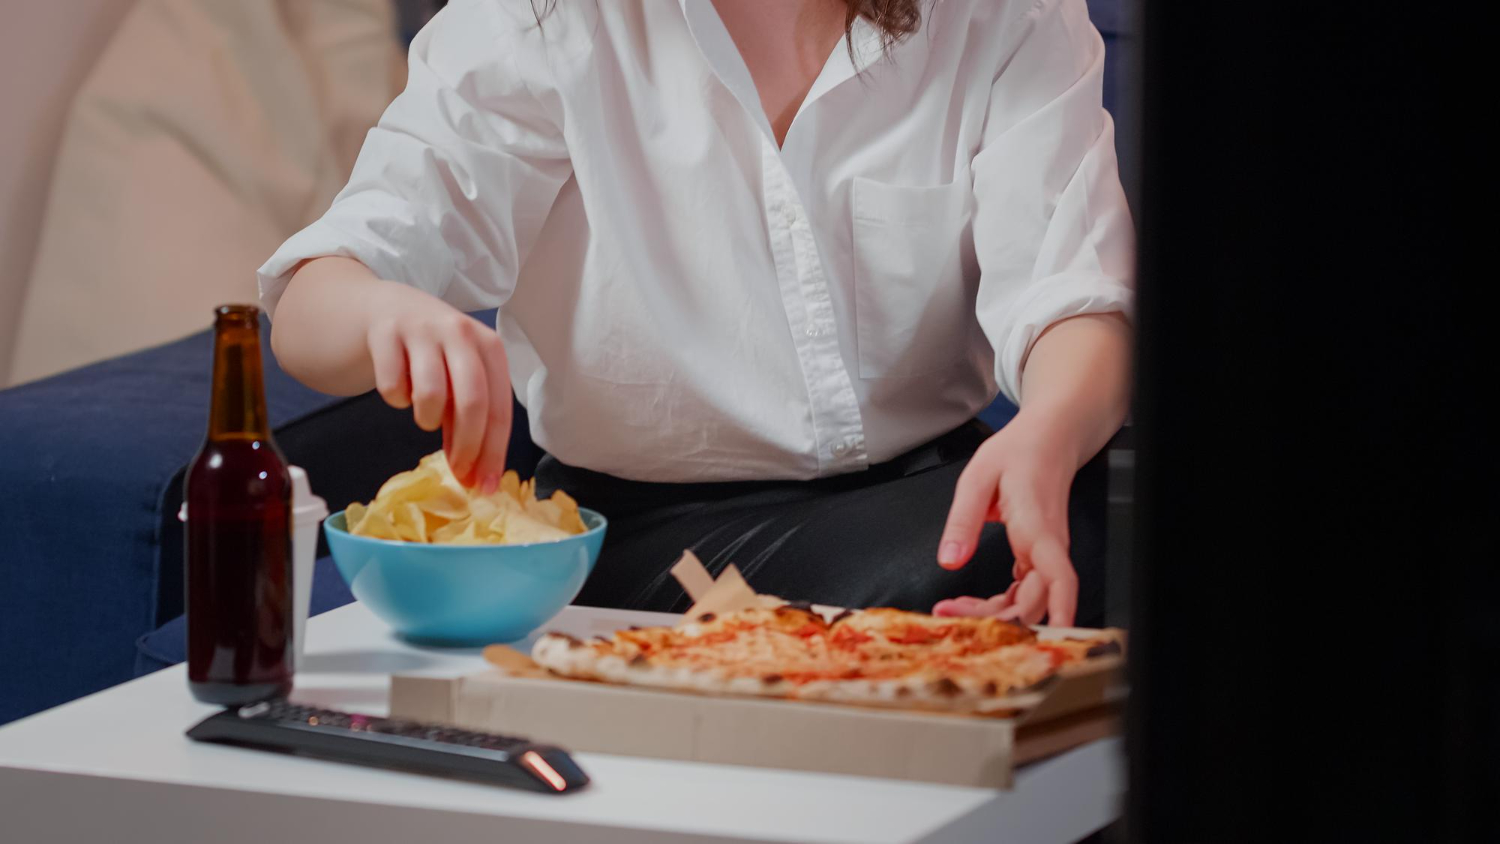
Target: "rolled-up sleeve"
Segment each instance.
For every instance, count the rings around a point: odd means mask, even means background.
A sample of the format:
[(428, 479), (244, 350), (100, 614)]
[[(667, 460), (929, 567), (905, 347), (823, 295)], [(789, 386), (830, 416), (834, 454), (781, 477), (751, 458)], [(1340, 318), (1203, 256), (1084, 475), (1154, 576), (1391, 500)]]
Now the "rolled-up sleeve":
[(292, 272), (305, 259), (341, 255), (361, 261), (379, 277), (413, 285), (466, 310), (500, 306), (508, 299), (526, 256), (571, 168), (561, 129), (560, 107), (537, 34), (491, 2), (461, 0), (450, 4), (415, 38), (410, 51), (408, 84), (367, 136), (348, 183), (321, 218), (288, 240), (258, 271), (262, 305), (272, 315)]
[(1083, 0), (1043, 0), (1015, 25), (1019, 40), (993, 85), (981, 147), (973, 159), (975, 206), (973, 233), (980, 274), (976, 315), (995, 351), (996, 379), (1004, 396), (1019, 404), (1022, 369), (1034, 342), (1049, 325), (1083, 314), (1130, 312), (1133, 296), (1134, 234), (1119, 177), (1112, 121), (1102, 107), (1103, 42), (1089, 21)]

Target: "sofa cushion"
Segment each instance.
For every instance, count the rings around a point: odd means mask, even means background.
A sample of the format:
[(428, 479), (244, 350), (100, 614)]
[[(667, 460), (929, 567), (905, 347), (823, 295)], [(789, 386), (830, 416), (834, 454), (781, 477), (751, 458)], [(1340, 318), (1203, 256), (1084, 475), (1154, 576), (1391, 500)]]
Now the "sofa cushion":
[(10, 376), (15, 384), (130, 351), (207, 326), (215, 303), (254, 298), (254, 274), (232, 269), (255, 267), (287, 238), (317, 217), (346, 182), (364, 138), (405, 81), (392, 0), (235, 0), (153, 0), (132, 4), (74, 99), (61, 137), (45, 204), (36, 205), (43, 219), (17, 333)]

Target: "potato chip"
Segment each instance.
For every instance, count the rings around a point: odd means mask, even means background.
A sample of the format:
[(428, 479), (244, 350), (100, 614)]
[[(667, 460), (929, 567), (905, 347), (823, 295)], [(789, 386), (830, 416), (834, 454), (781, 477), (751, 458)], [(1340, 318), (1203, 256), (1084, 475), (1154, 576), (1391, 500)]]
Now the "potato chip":
[(460, 500), (467, 499), (468, 493), (453, 473), (442, 451), (426, 455), (419, 463), (419, 468), (426, 468), (438, 473), (441, 484), (452, 496)]
[(485, 537), (480, 535), (478, 523), (473, 520), (469, 520), (464, 530), (450, 540), (448, 544), (463, 545), (496, 544)]
[(520, 492), (521, 484), (518, 474), (513, 470), (507, 470), (502, 476), (498, 491), (518, 501), (522, 500)]
[(469, 513), (469, 499), (461, 490), (456, 492), (445, 487), (434, 497), (415, 502), (422, 511), (445, 521), (450, 521), (462, 518)]
[(423, 457), (416, 468), (396, 475), (385, 482), (368, 506), (355, 502), (346, 509), (346, 527), (350, 533), (382, 539), (445, 544), (511, 544), (553, 541), (586, 531), (574, 498), (558, 490), (547, 500), (537, 499), (535, 480), (521, 480), (515, 471), (505, 471), (496, 490), (487, 495), (463, 487), (453, 474), (441, 450)]
[(385, 482), (377, 493), (376, 500), (396, 504), (418, 501), (436, 496), (442, 488), (442, 478), (436, 471), (425, 467), (397, 474)]
[(556, 527), (560, 525), (562, 513), (561, 507), (556, 503), (550, 500), (544, 501), (533, 500), (526, 503), (525, 509), (526, 515), (533, 519), (549, 526)]
[(557, 504), (562, 511), (562, 515), (557, 525), (561, 529), (571, 534), (583, 533), (587, 529), (579, 513), (577, 502), (570, 496), (561, 490), (557, 490), (553, 493), (551, 501)]
[(400, 541), (401, 537), (396, 530), (387, 508), (376, 509), (373, 505), (367, 512), (365, 518), (361, 521), (357, 534), (374, 538)]
[(472, 522), (472, 518), (467, 517), (451, 522), (430, 532), (429, 541), (433, 543), (448, 543), (468, 529)]
[(506, 515), (504, 534), (506, 544), (522, 544), (553, 541), (571, 536), (567, 532), (533, 518), (523, 511), (513, 511)]
[(403, 540), (413, 542), (427, 542), (427, 524), (425, 515), (416, 502), (407, 502), (393, 509), (391, 513), (392, 519), (396, 532)]
[(345, 523), (346, 529), (351, 533), (356, 533), (360, 524), (366, 515), (367, 509), (364, 505), (358, 502), (355, 502), (348, 505), (345, 512)]
[(476, 523), (487, 525), (500, 513), (502, 504), (492, 498), (484, 497), (475, 497), (468, 502), (468, 513)]

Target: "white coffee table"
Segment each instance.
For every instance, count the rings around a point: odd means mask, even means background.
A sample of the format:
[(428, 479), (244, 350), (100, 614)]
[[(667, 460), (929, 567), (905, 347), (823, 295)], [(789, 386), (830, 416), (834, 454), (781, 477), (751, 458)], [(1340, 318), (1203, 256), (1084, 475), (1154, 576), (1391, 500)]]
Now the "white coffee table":
[[(577, 795), (553, 796), (192, 742), (182, 736), (185, 729), (214, 710), (191, 700), (179, 665), (0, 728), (0, 839), (17, 842), (90, 841), (254, 843), (289, 841), (346, 842), (667, 842), (671, 841), (880, 842), (1070, 842), (1117, 818), (1125, 785), (1119, 740), (1104, 739), (1022, 769), (1009, 792), (876, 779), (578, 753), (577, 758), (594, 782)], [(357, 602), (309, 621), (307, 664), (297, 677), (297, 701), (375, 714), (384, 714), (392, 672), (455, 676), (482, 668), (478, 651), (438, 651), (404, 644)], [(582, 636), (623, 625), (671, 622), (672, 616), (570, 607), (548, 626)]]

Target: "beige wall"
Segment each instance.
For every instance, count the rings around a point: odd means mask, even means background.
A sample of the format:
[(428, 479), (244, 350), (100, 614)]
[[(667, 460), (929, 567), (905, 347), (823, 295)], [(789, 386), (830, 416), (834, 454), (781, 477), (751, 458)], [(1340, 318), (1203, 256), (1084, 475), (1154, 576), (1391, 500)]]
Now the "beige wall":
[(24, 288), (29, 278), (55, 151), (70, 102), (114, 28), (134, 0), (7, 0), (0, 4), (0, 115), (0, 223), (0, 385), (6, 384)]

